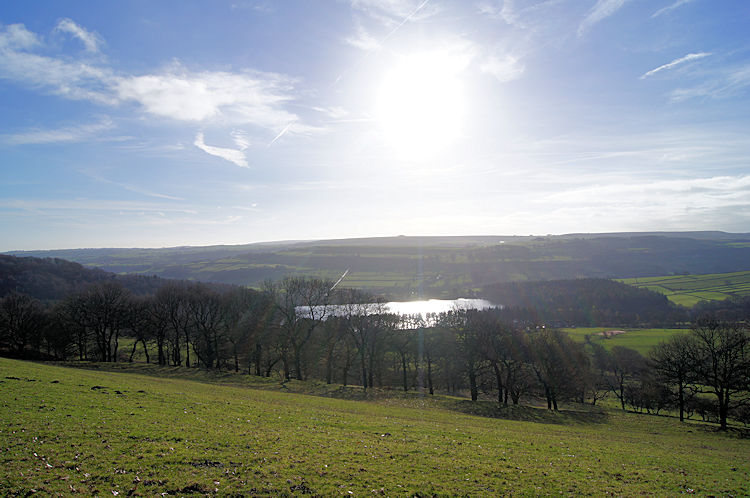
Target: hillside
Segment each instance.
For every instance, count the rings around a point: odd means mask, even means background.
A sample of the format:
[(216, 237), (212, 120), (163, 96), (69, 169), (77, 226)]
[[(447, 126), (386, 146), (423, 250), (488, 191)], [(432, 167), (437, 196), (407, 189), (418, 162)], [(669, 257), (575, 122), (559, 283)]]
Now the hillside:
[(55, 258), (14, 257), (0, 254), (0, 297), (14, 291), (26, 294), (43, 301), (59, 300), (69, 294), (79, 291), (89, 285), (106, 281), (118, 281), (126, 288), (136, 294), (151, 294), (164, 282), (161, 278), (132, 275), (117, 275), (95, 268), (88, 268), (77, 263)]
[(672, 302), (689, 307), (703, 301), (721, 301), (733, 298), (741, 298), (750, 296), (750, 271), (738, 271), (740, 272), (721, 273), (698, 275), (669, 275), (665, 276), (622, 279), (622, 282), (639, 288), (651, 290), (663, 294)]
[(750, 269), (750, 234), (730, 234), (719, 232), (686, 232), (657, 234), (582, 234), (540, 237), (479, 236), (475, 237), (398, 237), (256, 244), (240, 246), (221, 246), (154, 249), (89, 249), (54, 251), (15, 252), (16, 255), (63, 258), (116, 273), (131, 273), (174, 278), (257, 286), (267, 279), (277, 280), (284, 275), (293, 273), (337, 279), (349, 269), (343, 284), (402, 299), (418, 296), (442, 298), (473, 295), (481, 287), (500, 282), (566, 279), (586, 277), (605, 278), (620, 278), (743, 271)]
[[(717, 433), (700, 423), (679, 424), (672, 417), (657, 417), (572, 405), (557, 413), (531, 407), (502, 411), (460, 399), (388, 395), (361, 401), (289, 393), (281, 384), (246, 387), (234, 376), (202, 374), (201, 382), (103, 371), (88, 371), (0, 359), (0, 385), (5, 395), (0, 406), (0, 487), (9, 495), (82, 493), (92, 495), (272, 495), (502, 495), (574, 494), (617, 495), (654, 494), (747, 495), (750, 491), (748, 482), (750, 442), (730, 433)], [(293, 390), (304, 390), (307, 384), (291, 382)], [(163, 368), (174, 377), (185, 369)], [(483, 417), (462, 412), (483, 412)]]
[(580, 326), (605, 325), (614, 326), (653, 326), (678, 323), (688, 319), (687, 313), (668, 301), (664, 295), (647, 289), (641, 289), (611, 280), (588, 279), (560, 280), (533, 282), (514, 282), (489, 285), (482, 290), (482, 295), (493, 302), (501, 303), (508, 308), (520, 308), (534, 310), (536, 322), (555, 324), (559, 326), (575, 325)]

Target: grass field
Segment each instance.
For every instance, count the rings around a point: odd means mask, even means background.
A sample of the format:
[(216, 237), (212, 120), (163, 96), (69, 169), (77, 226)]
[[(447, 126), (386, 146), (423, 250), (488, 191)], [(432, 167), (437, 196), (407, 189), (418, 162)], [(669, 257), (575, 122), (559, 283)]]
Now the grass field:
[(680, 305), (690, 307), (701, 301), (723, 300), (735, 296), (750, 296), (750, 271), (739, 271), (741, 272), (695, 275), (682, 275), (620, 279), (621, 282), (638, 287), (647, 289), (664, 294), (673, 302)]
[(567, 328), (561, 329), (566, 332), (575, 340), (579, 342), (584, 342), (587, 335), (590, 341), (601, 345), (608, 350), (615, 346), (623, 346), (636, 350), (646, 357), (650, 350), (660, 342), (668, 340), (671, 336), (688, 332), (689, 329), (641, 329), (619, 328), (615, 331), (623, 331), (624, 333), (609, 334), (608, 332), (616, 329), (604, 327), (581, 327), (579, 328)]
[[(140, 495), (288, 495), (297, 494), (334, 495), (449, 495), (656, 494), (747, 495), (750, 491), (750, 440), (700, 424), (681, 424), (674, 419), (571, 406), (559, 413), (527, 407), (499, 411), (490, 402), (475, 404), (464, 400), (383, 393), (363, 401), (340, 398), (362, 396), (358, 389), (291, 383), (287, 387), (293, 391), (318, 391), (326, 397), (287, 392), (275, 382), (230, 374), (215, 375), (175, 368), (141, 367), (149, 375), (68, 368), (0, 359), (0, 487), (5, 495), (49, 494)], [(462, 412), (477, 412), (490, 416), (474, 416)]]

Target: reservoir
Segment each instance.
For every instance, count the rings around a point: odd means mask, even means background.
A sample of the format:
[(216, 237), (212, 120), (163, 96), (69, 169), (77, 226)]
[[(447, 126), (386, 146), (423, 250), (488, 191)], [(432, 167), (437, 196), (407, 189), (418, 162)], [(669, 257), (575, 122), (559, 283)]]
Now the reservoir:
[[(421, 315), (424, 319), (429, 314), (437, 314), (455, 310), (481, 310), (502, 307), (485, 299), (469, 298), (459, 298), (450, 300), (435, 299), (412, 301), (395, 301), (383, 303), (374, 303), (351, 305), (329, 305), (325, 313), (329, 316), (341, 316), (352, 313), (359, 314), (394, 313), (400, 315)], [(309, 306), (298, 306), (297, 311), (300, 315), (309, 314)], [(323, 311), (321, 306), (315, 306), (316, 315), (320, 315)]]

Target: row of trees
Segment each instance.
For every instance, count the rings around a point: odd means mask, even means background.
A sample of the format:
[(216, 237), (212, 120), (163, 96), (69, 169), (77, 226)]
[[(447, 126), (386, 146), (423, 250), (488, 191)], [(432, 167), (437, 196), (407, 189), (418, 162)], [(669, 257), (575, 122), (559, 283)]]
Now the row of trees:
[[(681, 421), (692, 412), (712, 413), (724, 429), (728, 418), (748, 402), (750, 375), (750, 336), (746, 325), (707, 319), (698, 320), (690, 334), (677, 336), (655, 348), (648, 359), (623, 346), (607, 350), (594, 342), (577, 343), (561, 331), (519, 319), (512, 310), (456, 311), (431, 316), (400, 316), (388, 313), (384, 304), (355, 289), (336, 289), (332, 281), (292, 277), (266, 284), (261, 292), (235, 287), (214, 288), (205, 284), (174, 281), (161, 286), (153, 295), (133, 296), (116, 282), (103, 282), (73, 294), (47, 308), (24, 294), (12, 293), (0, 300), (0, 350), (10, 355), (112, 362), (131, 360), (140, 348), (146, 360), (162, 365), (241, 370), (253, 375), (359, 384), (366, 390), (374, 386), (468, 394), (472, 400), (491, 396), (501, 404), (519, 404), (523, 398), (541, 397), (552, 410), (562, 401), (595, 402), (608, 395), (616, 397), (622, 407), (651, 412), (667, 409), (679, 411)], [(121, 338), (129, 337), (130, 350), (121, 352)], [(707, 398), (716, 402), (705, 408)]]

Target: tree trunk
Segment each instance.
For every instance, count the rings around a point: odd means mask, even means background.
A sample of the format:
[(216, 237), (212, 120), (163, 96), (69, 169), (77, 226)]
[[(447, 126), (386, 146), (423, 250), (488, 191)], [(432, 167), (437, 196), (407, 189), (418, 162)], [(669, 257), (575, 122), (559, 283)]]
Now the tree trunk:
[(434, 395), (433, 383), (432, 374), (431, 359), (429, 356), (427, 359), (427, 364), (428, 368), (427, 373), (427, 378), (428, 382), (429, 392), (430, 395)]
[(112, 361), (115, 362), (118, 360), (117, 355), (119, 343), (119, 332), (115, 332), (114, 339), (114, 346), (112, 354)]
[(145, 354), (147, 364), (150, 363), (150, 359), (148, 351), (147, 344), (145, 339), (141, 339), (141, 341), (143, 345), (144, 351), (144, 356)]
[(471, 398), (472, 401), (478, 401), (478, 389), (476, 380), (476, 372), (470, 368), (469, 375)]
[(255, 365), (255, 373), (257, 376), (261, 376), (261, 369), (262, 351), (262, 347), (261, 343), (256, 343), (255, 354), (255, 359), (254, 357)]
[(726, 432), (727, 428), (727, 418), (728, 414), (729, 400), (730, 396), (728, 391), (725, 391), (719, 395), (719, 413), (720, 429)]
[(163, 339), (158, 337), (157, 341), (158, 359), (158, 363), (161, 367), (162, 366), (166, 365), (166, 356), (165, 358)]
[(288, 354), (285, 348), (282, 352), (282, 359), (283, 373), (285, 381), (291, 380), (290, 379), (290, 371), (289, 367)]
[(401, 356), (402, 362), (403, 384), (403, 386), (404, 392), (408, 392), (407, 366), (406, 357), (403, 353)]
[(504, 392), (502, 381), (502, 372), (499, 366), (495, 361), (492, 365), (496, 376), (496, 380), (498, 387), (498, 405), (503, 405), (503, 390)]
[(185, 330), (185, 334), (186, 354), (186, 367), (189, 368), (191, 367), (190, 358), (190, 347), (189, 334), (186, 328)]
[(331, 385), (333, 374), (333, 353), (331, 349), (327, 350), (326, 361), (326, 383)]
[(303, 380), (302, 368), (301, 363), (301, 352), (298, 348), (294, 348), (294, 365), (296, 377), (297, 380)]
[(361, 356), (362, 383), (365, 392), (368, 386), (368, 379), (366, 365), (364, 354), (363, 352), (360, 356)]
[(137, 346), (139, 341), (137, 340), (136, 340), (133, 345), (133, 347), (131, 353), (129, 357), (129, 363), (131, 363), (133, 362), (133, 358), (136, 351)]

